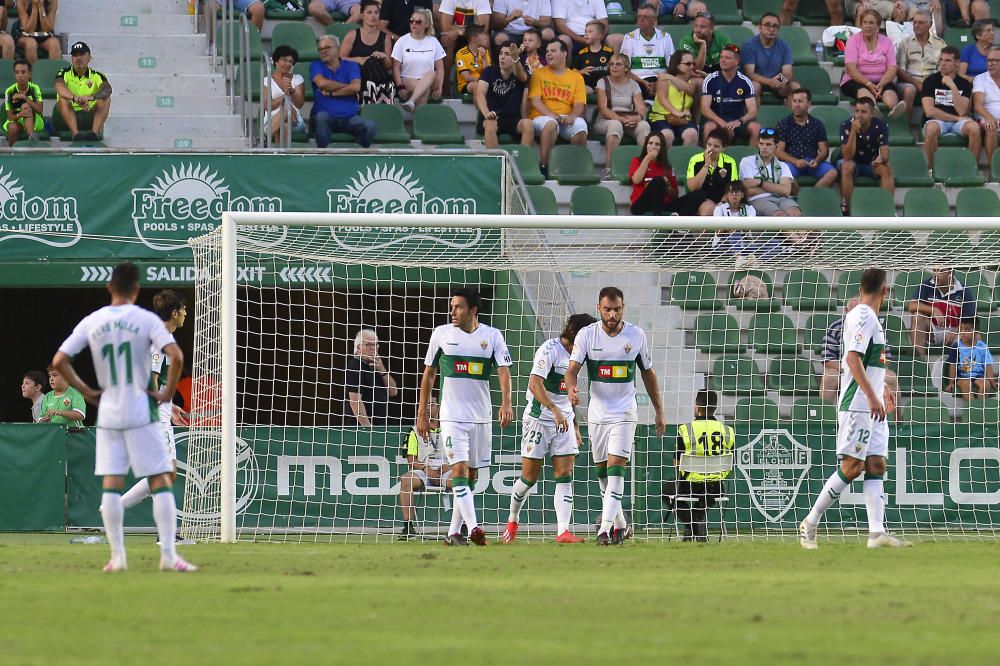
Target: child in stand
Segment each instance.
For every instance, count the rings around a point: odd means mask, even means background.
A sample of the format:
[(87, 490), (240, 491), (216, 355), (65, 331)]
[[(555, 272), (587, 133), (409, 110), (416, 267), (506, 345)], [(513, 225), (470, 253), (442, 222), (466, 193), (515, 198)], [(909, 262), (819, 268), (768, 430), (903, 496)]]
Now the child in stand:
[(541, 49), (543, 41), (541, 32), (534, 28), (530, 28), (524, 33), (521, 48), (521, 62), (529, 76), (536, 70), (547, 65), (544, 53)]
[(974, 317), (960, 320), (959, 329), (959, 336), (954, 345), (949, 348), (946, 358), (946, 377), (944, 391), (953, 392), (961, 399), (966, 400), (984, 398), (996, 388), (997, 384), (993, 366), (993, 357), (985, 342), (979, 338), (977, 331), (977, 321)]

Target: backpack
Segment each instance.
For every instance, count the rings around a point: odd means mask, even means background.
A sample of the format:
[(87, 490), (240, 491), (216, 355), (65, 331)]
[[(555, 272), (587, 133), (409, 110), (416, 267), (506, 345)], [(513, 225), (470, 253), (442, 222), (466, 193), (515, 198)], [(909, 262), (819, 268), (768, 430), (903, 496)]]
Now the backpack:
[(370, 56), (361, 67), (360, 105), (377, 104), (392, 104), (396, 95), (396, 86), (393, 80), (391, 72), (387, 70), (379, 59)]

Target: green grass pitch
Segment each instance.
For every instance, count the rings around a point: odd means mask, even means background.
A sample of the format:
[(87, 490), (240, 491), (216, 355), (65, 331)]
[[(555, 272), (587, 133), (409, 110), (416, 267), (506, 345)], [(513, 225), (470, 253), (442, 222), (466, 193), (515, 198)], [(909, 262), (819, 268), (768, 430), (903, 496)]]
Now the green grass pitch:
[(538, 543), (448, 549), (437, 543), (321, 544), (240, 543), (236, 545), (196, 544), (181, 551), (203, 569), (192, 575), (160, 574), (153, 536), (128, 536), (129, 571), (119, 575), (102, 574), (108, 546), (69, 544), (70, 535), (5, 535), (0, 535), (0, 662), (8, 664), (92, 663), (97, 664), (644, 664), (997, 664), (1000, 659), (1000, 545), (994, 542), (924, 542), (911, 549), (868, 551), (861, 542), (823, 544), (818, 552), (805, 552), (794, 541), (716, 544), (631, 543), (619, 548)]

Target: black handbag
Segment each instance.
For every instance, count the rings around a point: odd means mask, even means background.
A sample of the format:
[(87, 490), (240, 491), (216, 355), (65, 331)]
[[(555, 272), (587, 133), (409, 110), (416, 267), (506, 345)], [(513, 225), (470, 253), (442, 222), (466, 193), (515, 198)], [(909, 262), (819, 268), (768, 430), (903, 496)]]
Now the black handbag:
[(360, 104), (364, 105), (371, 104), (392, 104), (396, 95), (396, 87), (390, 71), (385, 68), (383, 63), (379, 58), (369, 57), (361, 67), (361, 81)]

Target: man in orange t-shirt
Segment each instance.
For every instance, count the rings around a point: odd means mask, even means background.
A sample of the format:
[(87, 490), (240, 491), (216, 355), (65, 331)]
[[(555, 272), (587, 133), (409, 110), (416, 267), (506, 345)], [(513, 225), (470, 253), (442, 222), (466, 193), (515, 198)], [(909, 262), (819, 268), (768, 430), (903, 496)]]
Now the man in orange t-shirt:
[(547, 179), (548, 157), (558, 135), (576, 145), (586, 145), (588, 128), (583, 116), (586, 104), (586, 92), (584, 80), (580, 73), (567, 67), (567, 47), (561, 40), (552, 40), (545, 49), (548, 65), (537, 70), (532, 74), (529, 89), (530, 113), (535, 132), (540, 137), (541, 171)]

